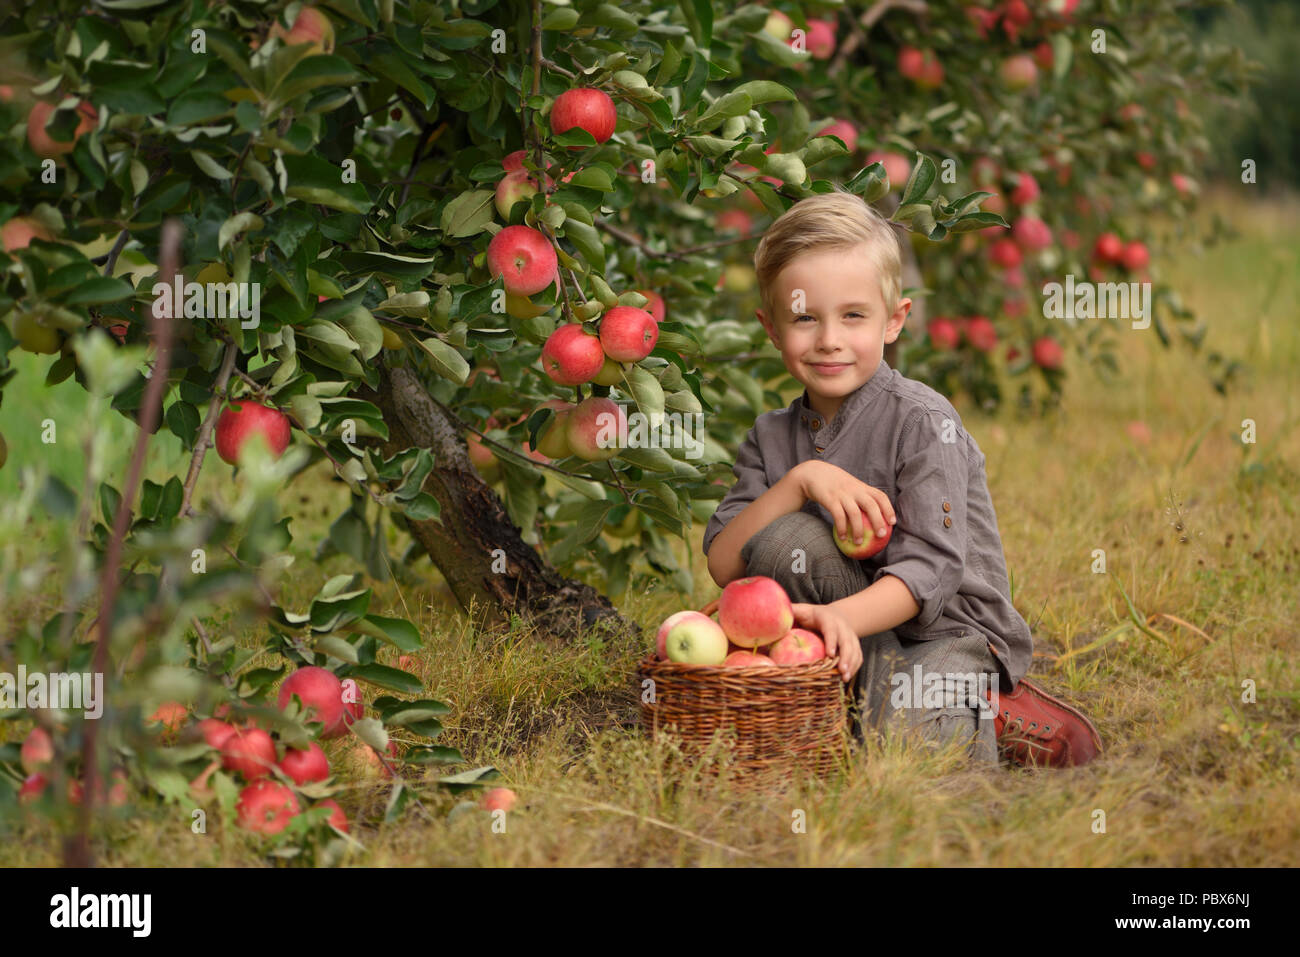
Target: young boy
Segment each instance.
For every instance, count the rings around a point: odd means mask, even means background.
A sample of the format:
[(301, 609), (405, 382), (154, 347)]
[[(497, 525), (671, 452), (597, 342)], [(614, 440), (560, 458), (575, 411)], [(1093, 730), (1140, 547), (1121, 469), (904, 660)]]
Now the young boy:
[[(797, 625), (821, 633), (846, 683), (856, 674), (862, 726), (880, 729), (893, 722), (939, 744), (955, 738), (968, 742), (974, 763), (997, 765), (998, 741), (985, 691), (1010, 692), (1027, 672), (1032, 652), (1031, 630), (1011, 602), (1004, 557), (984, 471), (985, 458), (949, 401), (925, 384), (904, 377), (883, 361), (883, 348), (902, 331), (912, 300), (901, 297), (900, 251), (894, 228), (857, 195), (840, 190), (798, 201), (765, 232), (754, 257), (763, 308), (756, 313), (791, 374), (806, 390), (788, 408), (761, 413), (738, 451), (734, 484), (707, 525), (703, 543), (710, 573), (719, 587), (747, 575), (766, 575), (781, 583), (793, 600)], [(869, 559), (851, 560), (836, 547), (831, 528), (859, 543), (868, 535), (885, 536), (887, 523), (893, 526), (888, 546)]]

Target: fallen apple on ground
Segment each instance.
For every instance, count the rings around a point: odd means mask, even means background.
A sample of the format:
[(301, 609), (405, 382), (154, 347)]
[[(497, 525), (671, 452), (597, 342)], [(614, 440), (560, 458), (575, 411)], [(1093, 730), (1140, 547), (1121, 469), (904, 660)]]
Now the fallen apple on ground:
[(299, 804), (296, 796), (291, 789), (277, 782), (264, 780), (259, 780), (245, 787), (239, 794), (237, 807), (239, 825), (258, 834), (273, 835), (283, 831), (291, 819), (299, 813)]

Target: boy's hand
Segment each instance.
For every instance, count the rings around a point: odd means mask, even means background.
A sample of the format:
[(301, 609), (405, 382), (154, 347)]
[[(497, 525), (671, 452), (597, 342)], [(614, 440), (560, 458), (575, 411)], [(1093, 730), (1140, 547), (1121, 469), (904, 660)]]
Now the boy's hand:
[[(823, 461), (811, 460), (798, 465), (800, 486), (805, 499), (817, 502), (827, 509), (834, 523), (835, 533), (841, 537), (847, 537), (855, 544), (860, 544), (870, 535), (884, 536), (887, 525), (896, 524), (896, 513), (886, 494), (880, 490), (861, 481), (839, 467)], [(864, 522), (864, 513), (871, 524)]]
[(839, 655), (839, 669), (843, 681), (847, 682), (856, 674), (862, 663), (862, 652), (859, 638), (841, 615), (826, 605), (793, 603), (795, 625), (822, 635), (828, 657)]

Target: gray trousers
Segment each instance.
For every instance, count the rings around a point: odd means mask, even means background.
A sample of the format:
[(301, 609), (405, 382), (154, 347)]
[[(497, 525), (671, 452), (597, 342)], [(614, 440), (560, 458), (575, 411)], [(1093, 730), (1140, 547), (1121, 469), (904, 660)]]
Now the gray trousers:
[[(979, 680), (994, 688), (999, 669), (983, 635), (977, 631), (927, 640), (907, 640), (891, 630), (860, 639), (864, 660), (853, 688), (852, 724), (855, 737), (861, 741), (869, 729), (882, 738), (889, 730), (939, 748), (957, 739), (968, 743), (967, 753), (973, 766), (997, 767), (999, 759), (992, 711), (973, 705)], [(821, 517), (802, 510), (782, 516), (751, 537), (741, 549), (747, 574), (771, 577), (781, 584), (795, 603), (826, 604), (860, 592), (871, 585), (868, 566), (841, 553), (832, 538), (833, 530)]]

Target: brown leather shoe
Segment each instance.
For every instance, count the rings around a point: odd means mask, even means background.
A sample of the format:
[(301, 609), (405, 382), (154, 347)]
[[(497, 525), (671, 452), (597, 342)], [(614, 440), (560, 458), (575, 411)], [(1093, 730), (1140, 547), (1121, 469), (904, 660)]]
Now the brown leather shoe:
[(1020, 766), (1057, 767), (1082, 765), (1092, 760), (1102, 749), (1101, 737), (1093, 723), (1077, 709), (1056, 698), (1023, 677), (1013, 692), (1006, 694), (990, 693), (989, 701), (995, 712), (995, 728), (1000, 749)]

